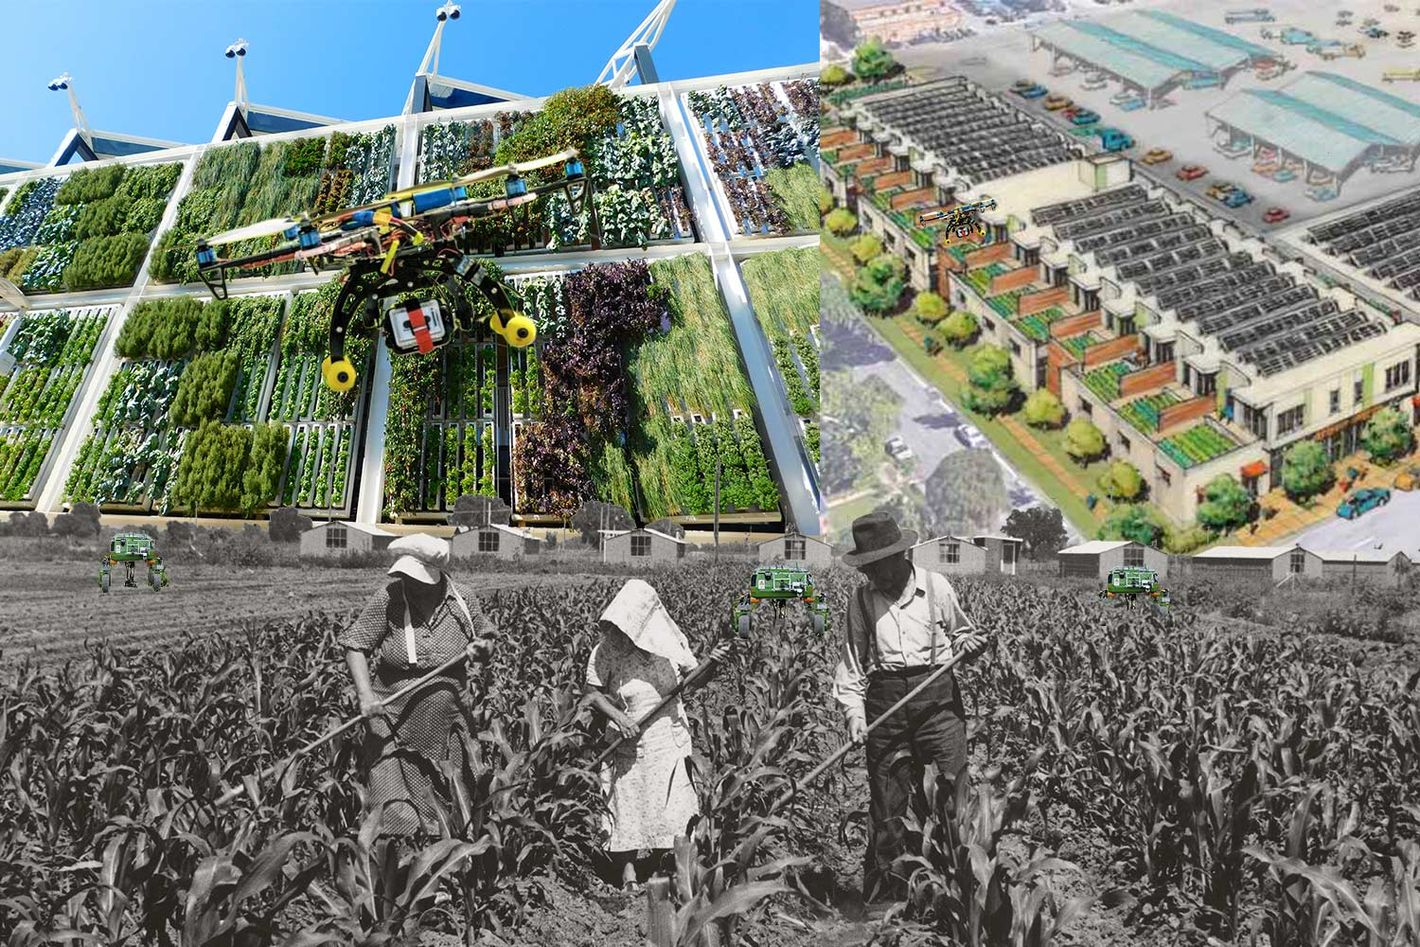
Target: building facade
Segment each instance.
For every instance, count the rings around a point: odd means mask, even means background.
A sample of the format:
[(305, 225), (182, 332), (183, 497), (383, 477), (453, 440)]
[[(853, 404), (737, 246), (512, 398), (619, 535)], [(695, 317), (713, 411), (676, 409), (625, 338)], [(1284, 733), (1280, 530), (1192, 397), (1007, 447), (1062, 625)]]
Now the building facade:
[(1103, 581), (1112, 570), (1123, 568), (1145, 568), (1153, 570), (1161, 579), (1167, 576), (1169, 557), (1163, 552), (1136, 542), (1120, 540), (1116, 541), (1094, 540), (1060, 550), (1058, 556), (1060, 575), (1064, 577), (1097, 579)]
[(1324, 564), (1320, 556), (1299, 546), (1252, 547), (1236, 546), (1218, 546), (1193, 555), (1189, 561), (1192, 577), (1223, 581), (1243, 580), (1266, 581), (1277, 584), (1292, 578), (1303, 579), (1321, 579), (1324, 575)]
[(821, 30), (824, 37), (844, 47), (855, 46), (874, 36), (891, 46), (932, 38), (938, 33), (955, 29), (961, 21), (961, 13), (947, 0), (823, 0), (821, 7)]
[(346, 554), (376, 551), (386, 548), (397, 535), (380, 528), (347, 521), (333, 521), (316, 525), (302, 533), (300, 540), (300, 555), (304, 557), (339, 557)]
[(834, 557), (832, 545), (814, 537), (807, 537), (800, 535), (785, 535), (760, 543), (758, 547), (758, 557), (760, 562), (786, 562), (811, 566), (829, 565)]
[(909, 556), (913, 563), (929, 570), (951, 575), (956, 574), (981, 575), (987, 573), (989, 556), (985, 547), (976, 544), (969, 538), (946, 535), (921, 542), (911, 548)]
[(498, 524), (487, 524), (455, 533), (451, 541), (451, 554), (456, 558), (491, 556), (508, 559), (536, 555), (542, 552), (546, 544), (545, 540), (527, 531)]
[(632, 530), (616, 532), (603, 539), (604, 561), (646, 566), (675, 563), (684, 559), (688, 546), (685, 541), (649, 528), (641, 528)]

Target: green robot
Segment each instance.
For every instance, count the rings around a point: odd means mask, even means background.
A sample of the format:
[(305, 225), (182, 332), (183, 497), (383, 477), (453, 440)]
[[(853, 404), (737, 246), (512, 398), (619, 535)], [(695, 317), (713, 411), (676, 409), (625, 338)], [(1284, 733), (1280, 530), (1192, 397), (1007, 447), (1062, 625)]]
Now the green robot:
[(102, 592), (109, 593), (112, 566), (122, 562), (126, 570), (125, 587), (137, 587), (135, 568), (137, 562), (145, 562), (148, 567), (147, 581), (153, 590), (157, 591), (168, 584), (169, 580), (161, 558), (156, 551), (154, 539), (144, 532), (122, 532), (113, 537), (108, 553), (102, 558), (99, 576), (99, 584)]
[(1152, 569), (1133, 567), (1112, 570), (1108, 575), (1105, 589), (1100, 592), (1100, 597), (1107, 600), (1118, 600), (1132, 608), (1140, 597), (1144, 598), (1156, 614), (1166, 614), (1170, 604), (1169, 592), (1160, 585), (1157, 573)]
[(748, 591), (732, 609), (732, 627), (739, 638), (749, 638), (751, 629), (751, 614), (763, 604), (771, 602), (782, 607), (786, 603), (798, 601), (810, 606), (814, 631), (821, 634), (828, 630), (828, 606), (816, 597), (811, 575), (805, 570), (786, 567), (761, 567), (755, 571)]

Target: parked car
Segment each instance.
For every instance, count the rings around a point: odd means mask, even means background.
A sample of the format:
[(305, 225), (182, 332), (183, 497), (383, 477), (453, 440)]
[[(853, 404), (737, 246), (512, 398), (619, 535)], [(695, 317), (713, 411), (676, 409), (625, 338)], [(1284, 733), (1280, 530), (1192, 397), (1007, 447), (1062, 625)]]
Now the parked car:
[(1051, 94), (1044, 99), (1044, 107), (1048, 110), (1055, 111), (1067, 108), (1072, 105), (1072, 100), (1067, 96), (1056, 94)]
[(1230, 193), (1236, 189), (1236, 185), (1229, 182), (1221, 181), (1215, 183), (1208, 188), (1206, 192), (1207, 196), (1213, 199), (1221, 201)]
[(1078, 126), (1088, 125), (1099, 121), (1100, 116), (1096, 113), (1087, 109), (1080, 109), (1070, 116), (1071, 123)]
[(1161, 148), (1155, 148), (1150, 150), (1142, 157), (1141, 161), (1145, 164), (1152, 165), (1166, 162), (1172, 159), (1173, 156), (1171, 151)]
[(1410, 491), (1415, 489), (1420, 483), (1420, 467), (1415, 466), (1411, 466), (1399, 474), (1394, 482), (1394, 488), (1403, 491)]
[(900, 436), (894, 435), (885, 442), (885, 450), (889, 457), (898, 462), (904, 462), (912, 459), (914, 455), (910, 448)]
[(1100, 138), (1103, 149), (1108, 152), (1115, 152), (1134, 147), (1134, 140), (1124, 132), (1114, 128), (1104, 128), (1096, 131)]
[(1046, 95), (1048, 91), (1045, 87), (1035, 83), (1033, 83), (1024, 88), (1015, 89), (1016, 94), (1027, 99), (1035, 99)]
[(1387, 504), (1390, 500), (1391, 492), (1389, 488), (1372, 487), (1355, 491), (1351, 494), (1338, 506), (1337, 515), (1347, 519), (1353, 519), (1379, 506)]
[(1378, 27), (1370, 27), (1364, 31), (1364, 35), (1372, 39), (1380, 39), (1390, 36), (1389, 32)]
[(1271, 207), (1263, 215), (1264, 222), (1271, 224), (1279, 223), (1289, 218), (1291, 214), (1287, 210), (1276, 207)]
[(1193, 164), (1188, 164), (1179, 169), (1176, 173), (1176, 177), (1181, 180), (1190, 181), (1203, 177), (1207, 174), (1207, 170), (1204, 166)]
[(1253, 201), (1254, 197), (1240, 188), (1235, 188), (1222, 197), (1222, 201), (1228, 208), (1238, 208)]
[(976, 449), (989, 448), (990, 441), (977, 428), (969, 424), (963, 424), (955, 428), (955, 437), (966, 447), (970, 449)]

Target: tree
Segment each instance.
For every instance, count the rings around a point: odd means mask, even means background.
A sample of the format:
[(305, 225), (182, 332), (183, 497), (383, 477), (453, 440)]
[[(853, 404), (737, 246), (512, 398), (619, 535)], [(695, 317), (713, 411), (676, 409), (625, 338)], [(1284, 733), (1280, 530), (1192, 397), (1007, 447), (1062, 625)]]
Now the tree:
[(838, 86), (846, 84), (854, 78), (849, 71), (839, 64), (828, 64), (821, 70), (820, 83), (827, 86)]
[(924, 482), (924, 526), (934, 535), (980, 530), (994, 530), (1009, 507), (1009, 501), (1003, 473), (990, 450), (975, 449), (949, 452)]
[(1129, 540), (1156, 548), (1165, 532), (1165, 524), (1157, 511), (1147, 504), (1123, 504), (1112, 509), (1098, 533), (1098, 538), (1108, 540)]
[(853, 300), (866, 311), (882, 315), (896, 307), (905, 288), (904, 280), (906, 265), (904, 261), (888, 254), (878, 254), (858, 271), (851, 293)]
[(634, 528), (635, 524), (628, 512), (620, 506), (596, 500), (589, 500), (584, 503), (571, 518), (571, 526), (581, 532), (584, 543), (595, 546), (599, 544), (599, 529), (627, 530)]
[(1065, 448), (1068, 454), (1078, 460), (1087, 462), (1101, 456), (1105, 449), (1105, 442), (1102, 434), (1092, 422), (1085, 418), (1075, 418), (1065, 428)]
[(872, 37), (855, 49), (853, 61), (853, 72), (860, 78), (867, 82), (877, 82), (890, 73), (897, 63), (878, 37)]
[(76, 537), (97, 537), (101, 531), (99, 507), (93, 503), (81, 502), (73, 505), (68, 513), (59, 515), (54, 522), (52, 529), (57, 535)]
[(456, 501), (454, 511), (449, 516), (449, 522), (456, 527), (476, 527), (491, 523), (501, 525), (510, 525), (511, 517), (511, 510), (501, 498), (496, 496), (462, 495)]
[(41, 512), (26, 513), (22, 511), (16, 511), (11, 514), (10, 527), (10, 533), (15, 536), (34, 537), (48, 535), (50, 530), (48, 518)]
[[(166, 525), (166, 536), (164, 542), (170, 548), (175, 547), (192, 546), (198, 534), (198, 527), (191, 523), (180, 520), (169, 520)], [(273, 525), (274, 523), (275, 513), (273, 513)], [(275, 534), (271, 538), (276, 539)], [(294, 513), (294, 509), (290, 510)]]
[(917, 294), (913, 301), (912, 310), (917, 319), (926, 324), (934, 324), (942, 320), (949, 313), (949, 307), (940, 295), (931, 291), (924, 291)]
[(1322, 444), (1312, 440), (1304, 440), (1290, 447), (1284, 456), (1282, 475), (1283, 488), (1292, 500), (1304, 500), (1329, 489), (1335, 478), (1333, 467)]
[(938, 330), (952, 347), (959, 350), (974, 341), (979, 331), (979, 325), (975, 316), (971, 313), (964, 310), (956, 310), (938, 324)]
[(1005, 349), (992, 344), (981, 344), (972, 351), (968, 371), (969, 388), (966, 393), (966, 406), (972, 410), (991, 415), (998, 414), (1009, 409), (1019, 393), (1019, 385), (1015, 379), (1009, 355)]
[(1099, 486), (1102, 492), (1111, 499), (1129, 501), (1136, 499), (1143, 493), (1144, 483), (1141, 474), (1133, 464), (1124, 460), (1115, 460), (1099, 480)]
[(866, 266), (869, 262), (883, 253), (883, 246), (881, 241), (875, 234), (865, 233), (855, 240), (851, 246), (851, 252), (859, 265)]
[(821, 217), (830, 213), (834, 208), (834, 200), (832, 192), (826, 187), (820, 184), (817, 195), (817, 200), (819, 211)]
[(1205, 485), (1204, 500), (1197, 509), (1196, 517), (1199, 524), (1216, 532), (1232, 530), (1246, 523), (1253, 500), (1241, 483), (1232, 474), (1220, 474)]
[(840, 237), (848, 236), (857, 226), (858, 222), (853, 213), (844, 208), (837, 208), (828, 213), (825, 222), (825, 227), (833, 234)]
[(302, 534), (313, 527), (313, 522), (310, 517), (300, 514), (295, 507), (285, 506), (275, 510), (270, 514), (268, 530), (271, 540), (275, 542), (297, 542)]
[(1064, 419), (1065, 410), (1061, 401), (1053, 392), (1046, 388), (1039, 388), (1026, 398), (1023, 411), (1027, 424), (1039, 428), (1058, 428)]
[(1028, 557), (1036, 560), (1054, 555), (1066, 542), (1067, 534), (1063, 524), (1063, 516), (1059, 509), (1037, 506), (1024, 509), (1011, 510), (1003, 530), (1005, 535), (1024, 540)]
[(1394, 408), (1385, 408), (1376, 412), (1368, 422), (1362, 433), (1362, 443), (1375, 462), (1387, 464), (1411, 451), (1415, 443), (1414, 432), (1402, 412)]

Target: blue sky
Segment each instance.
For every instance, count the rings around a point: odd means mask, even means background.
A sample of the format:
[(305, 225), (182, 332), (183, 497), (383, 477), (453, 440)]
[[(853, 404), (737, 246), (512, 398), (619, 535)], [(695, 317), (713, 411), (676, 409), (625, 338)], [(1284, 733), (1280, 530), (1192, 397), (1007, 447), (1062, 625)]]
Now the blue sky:
[[(72, 123), (65, 93), (48, 91), (47, 82), (67, 70), (91, 128), (194, 144), (209, 141), (234, 90), (234, 66), (222, 53), (239, 36), (250, 43), (245, 65), (249, 97), (253, 102), (350, 120), (398, 115), (435, 25), (436, 0), (219, 0), (210, 3), (172, 0), (9, 0), (5, 51), (0, 61), (0, 157), (47, 163)], [(592, 83), (613, 52), (654, 6), (654, 0), (463, 0), (461, 17), (445, 29), (439, 70), (443, 75), (530, 95), (545, 95), (567, 86)], [(815, 62), (818, 58), (819, 0), (678, 0), (653, 57), (663, 81)]]

